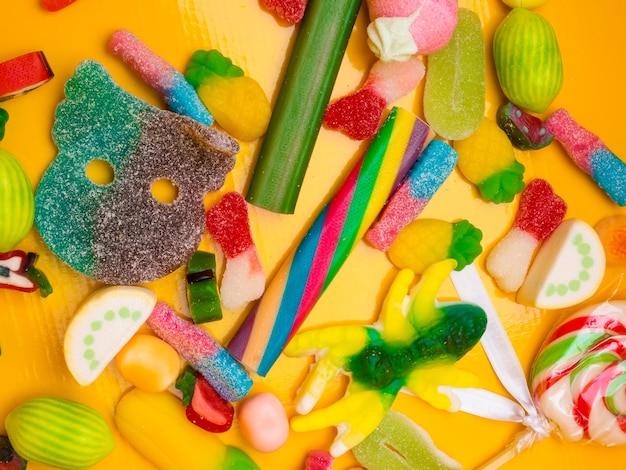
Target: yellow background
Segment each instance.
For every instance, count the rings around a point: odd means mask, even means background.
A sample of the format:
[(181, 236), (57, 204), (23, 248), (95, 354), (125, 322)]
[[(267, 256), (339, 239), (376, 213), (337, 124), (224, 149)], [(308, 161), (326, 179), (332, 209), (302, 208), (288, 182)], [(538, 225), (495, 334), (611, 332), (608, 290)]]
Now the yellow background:
[[(217, 48), (258, 81), (273, 101), (295, 29), (280, 23), (253, 0), (81, 0), (54, 14), (41, 9), (37, 0), (3, 2), (0, 62), (37, 49), (44, 51), (56, 76), (51, 82), (28, 94), (0, 104), (11, 114), (1, 146), (16, 155), (27, 169), (34, 188), (56, 152), (50, 133), (55, 106), (63, 97), (63, 86), (81, 59), (96, 59), (105, 65), (117, 83), (130, 92), (162, 108), (163, 100), (105, 48), (110, 34), (118, 28), (128, 29), (179, 70), (183, 72), (193, 50)], [(34, 228), (18, 248), (40, 253), (38, 265), (49, 277), (56, 291), (48, 298), (6, 290), (0, 291), (0, 433), (5, 415), (26, 398), (51, 394), (78, 400), (101, 411), (110, 419), (119, 395), (128, 387), (112, 366), (90, 387), (79, 387), (65, 367), (62, 348), (64, 328), (78, 304), (98, 284), (73, 272), (48, 252)], [(616, 154), (626, 156), (623, 121), (626, 99), (623, 90), (626, 3), (616, 0), (552, 0), (536, 10), (551, 21), (559, 38), (565, 69), (563, 90), (548, 111), (564, 106), (585, 127), (597, 133)], [(367, 145), (322, 129), (294, 215), (280, 215), (250, 207), (251, 227), (269, 276), (299, 238)], [(360, 243), (311, 314), (305, 328), (338, 320), (367, 322), (374, 320), (395, 270), (383, 254)], [(430, 433), (438, 447), (470, 469), (495, 456), (522, 429), (521, 425), (489, 421), (464, 414), (438, 411), (414, 397), (400, 396), (393, 407), (410, 416)], [(557, 143), (537, 152), (518, 152), (519, 159), (527, 168), (525, 179), (545, 177), (569, 205), (567, 217), (579, 217), (593, 225), (604, 216), (626, 212), (608, 200), (593, 182), (571, 163)], [(455, 171), (421, 215), (451, 220), (466, 218), (483, 230), (485, 252), (508, 230), (516, 211), (516, 203), (497, 206), (477, 199), (475, 190)], [(592, 444), (567, 443), (554, 436), (532, 447), (506, 465), (507, 469), (548, 468), (611, 468), (626, 460), (626, 447), (606, 448)], [(524, 308), (494, 289), (490, 280), (483, 276), (526, 372), (550, 327), (566, 312)], [(308, 450), (328, 447), (335, 429), (301, 435), (292, 432), (286, 446), (273, 454), (261, 454), (247, 447), (236, 427), (220, 438), (247, 450), (263, 469), (301, 469)], [(366, 45), (367, 13), (362, 7), (333, 95), (338, 98), (360, 85), (374, 60)], [(492, 32), (510, 8), (496, 0), (460, 0), (460, 5), (474, 9), (483, 21), (487, 51), (487, 116), (492, 117), (503, 98), (497, 86), (490, 54)], [(291, 400), (308, 367), (308, 360), (282, 357), (265, 379), (257, 379), (253, 391), (270, 390), (281, 398), (292, 416)], [(206, 195), (207, 208), (226, 190), (244, 191), (259, 143), (243, 144), (235, 167), (221, 193)], [(483, 387), (505, 395), (479, 345), (458, 364), (479, 376)], [(149, 464), (116, 434), (116, 450), (96, 468), (150, 468)], [(180, 270), (149, 286), (179, 311), (185, 308), (183, 274)], [(593, 300), (626, 297), (621, 268), (608, 269), (605, 282)], [(247, 312), (226, 310), (223, 321), (208, 327), (219, 340), (228, 340)], [(396, 103), (420, 115), (422, 88)], [(339, 380), (322, 401), (326, 403), (342, 393), (345, 380)], [(336, 460), (334, 469), (346, 469), (355, 463), (350, 454)], [(446, 282), (442, 295), (454, 299), (456, 291)], [(482, 269), (484, 255), (476, 261)]]

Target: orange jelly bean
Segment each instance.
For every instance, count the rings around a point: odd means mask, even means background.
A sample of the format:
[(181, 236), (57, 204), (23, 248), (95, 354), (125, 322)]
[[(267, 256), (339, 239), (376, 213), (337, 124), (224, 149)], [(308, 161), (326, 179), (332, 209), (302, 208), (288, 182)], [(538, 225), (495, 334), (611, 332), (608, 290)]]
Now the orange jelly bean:
[(122, 348), (115, 358), (115, 363), (121, 375), (134, 386), (147, 392), (158, 392), (166, 390), (176, 379), (180, 370), (180, 359), (176, 350), (158, 337), (148, 334), (137, 334)]

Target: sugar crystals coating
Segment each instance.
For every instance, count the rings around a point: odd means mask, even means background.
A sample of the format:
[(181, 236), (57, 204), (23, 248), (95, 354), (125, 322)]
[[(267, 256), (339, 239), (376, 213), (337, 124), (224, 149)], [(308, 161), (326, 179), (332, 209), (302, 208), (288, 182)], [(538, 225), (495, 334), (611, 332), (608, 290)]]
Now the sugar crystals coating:
[[(58, 257), (80, 273), (109, 284), (132, 284), (154, 280), (168, 274), (186, 262), (197, 248), (204, 231), (204, 194), (219, 189), (223, 184), (227, 173), (233, 168), (238, 145), (233, 139), (192, 119), (159, 109), (134, 97), (115, 85), (105, 69), (97, 62), (85, 61), (78, 66), (74, 75), (66, 84), (66, 99), (57, 107), (53, 135), (60, 152), (44, 174), (37, 190), (35, 223), (45, 242)], [(105, 160), (112, 167), (114, 174), (113, 181), (107, 184), (98, 184), (89, 179), (84, 170), (95, 159)], [(152, 194), (152, 184), (159, 179), (169, 180), (177, 190), (177, 196), (172, 203), (159, 202)]]

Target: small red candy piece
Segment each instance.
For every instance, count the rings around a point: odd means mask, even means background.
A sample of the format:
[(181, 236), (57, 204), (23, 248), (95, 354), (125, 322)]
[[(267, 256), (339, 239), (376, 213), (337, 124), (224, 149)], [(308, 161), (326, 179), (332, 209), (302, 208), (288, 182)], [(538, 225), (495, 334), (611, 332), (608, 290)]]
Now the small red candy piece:
[(219, 202), (207, 211), (206, 220), (207, 230), (219, 245), (227, 258), (233, 258), (247, 250), (254, 244), (250, 229), (247, 205), (244, 197), (239, 192), (230, 192), (225, 194)]
[(41, 0), (41, 6), (45, 9), (49, 11), (57, 11), (62, 9), (75, 2), (77, 0)]
[(201, 374), (196, 373), (196, 381), (191, 404), (187, 405), (185, 410), (187, 419), (194, 424), (209, 432), (218, 433), (224, 432), (231, 428), (234, 414), (234, 409), (231, 403), (222, 398)]
[(303, 18), (307, 3), (307, 0), (261, 0), (261, 4), (266, 8), (276, 13), (279, 18), (288, 23), (293, 24), (299, 23)]
[(542, 179), (534, 179), (529, 183), (521, 194), (519, 206), (514, 222), (514, 226), (533, 236), (536, 240), (541, 241), (553, 232), (562, 221), (567, 210), (567, 206), (563, 199), (554, 193), (553, 189), (547, 181)]
[(305, 461), (305, 470), (330, 470), (332, 467), (334, 459), (329, 453), (321, 450), (313, 450), (309, 452), (309, 453)]
[(324, 117), (324, 125), (328, 128), (342, 131), (351, 138), (357, 140), (363, 140), (370, 137), (375, 134), (380, 125), (382, 115), (387, 104), (385, 99), (377, 94), (371, 87), (364, 87), (352, 94), (343, 97), (328, 106)]
[(54, 75), (42, 51), (36, 51), (19, 56), (4, 62), (0, 63), (0, 101), (8, 100), (32, 90), (42, 85), (54, 77)]

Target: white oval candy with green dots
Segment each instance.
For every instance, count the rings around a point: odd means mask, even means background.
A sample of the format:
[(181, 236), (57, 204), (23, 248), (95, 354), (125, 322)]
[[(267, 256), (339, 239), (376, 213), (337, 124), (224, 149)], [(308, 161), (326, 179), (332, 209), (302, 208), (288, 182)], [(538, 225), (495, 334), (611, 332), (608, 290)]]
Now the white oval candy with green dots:
[(597, 290), (604, 276), (606, 263), (604, 250), (601, 242), (593, 227), (582, 220), (573, 218), (563, 221), (557, 228), (542, 244), (517, 295), (517, 301), (523, 304), (540, 308), (551, 309), (563, 308), (581, 303), (591, 297)]
[(79, 384), (88, 385), (93, 382), (121, 349), (146, 321), (157, 303), (156, 295), (148, 289), (135, 286), (111, 286), (98, 289), (82, 303), (66, 329), (64, 344), (65, 360), (70, 371)]

